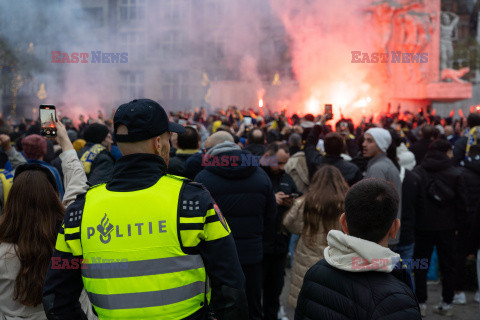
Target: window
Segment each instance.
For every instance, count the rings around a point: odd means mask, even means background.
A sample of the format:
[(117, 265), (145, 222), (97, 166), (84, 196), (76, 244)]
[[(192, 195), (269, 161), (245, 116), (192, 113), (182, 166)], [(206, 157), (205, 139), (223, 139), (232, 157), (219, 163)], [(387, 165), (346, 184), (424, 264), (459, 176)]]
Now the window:
[(145, 0), (122, 0), (119, 7), (120, 11), (120, 20), (127, 21), (131, 21), (144, 19), (145, 17)]
[(163, 83), (162, 88), (163, 100), (187, 100), (189, 96), (188, 71), (164, 71)]
[(171, 30), (166, 32), (163, 34), (162, 51), (164, 60), (165, 59), (169, 59), (181, 56), (182, 52), (182, 46), (181, 35), (180, 31), (176, 30)]
[(145, 47), (146, 49), (145, 40), (145, 35), (141, 32), (130, 31), (126, 32), (120, 32), (119, 37), (120, 42), (121, 46), (127, 50), (129, 59), (127, 61), (138, 62), (145, 60)]
[(144, 98), (144, 77), (143, 72), (122, 71), (120, 74), (121, 79), (120, 90), (120, 94), (123, 101), (131, 100), (135, 98)]
[(224, 7), (222, 2), (212, 1), (208, 1), (210, 2), (207, 2), (205, 7), (205, 11), (209, 18), (214, 18), (218, 19), (221, 18), (224, 13)]
[(99, 7), (95, 7), (97, 8), (84, 8), (86, 15), (89, 17), (93, 27), (102, 27), (103, 25), (103, 8)]
[(179, 22), (181, 13), (180, 0), (166, 0), (164, 3), (164, 18), (167, 22), (174, 23)]

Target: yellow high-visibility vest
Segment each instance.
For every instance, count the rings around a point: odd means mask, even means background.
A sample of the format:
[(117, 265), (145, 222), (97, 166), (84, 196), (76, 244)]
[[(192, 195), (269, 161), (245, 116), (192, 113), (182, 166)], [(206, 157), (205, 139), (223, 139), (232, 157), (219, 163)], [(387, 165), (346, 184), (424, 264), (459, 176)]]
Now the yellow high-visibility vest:
[[(107, 191), (106, 184), (99, 185), (89, 190), (86, 195), (81, 227), (65, 229), (65, 241), (72, 234), (80, 232), (80, 240), (68, 241), (71, 251), (75, 255), (83, 255), (82, 277), (85, 289), (100, 319), (182, 319), (198, 311), (211, 300), (207, 276), (202, 258), (198, 255), (187, 255), (181, 249), (177, 210), (183, 179), (165, 175), (152, 187), (136, 191), (126, 192)], [(76, 215), (72, 213), (72, 219), (76, 219)]]

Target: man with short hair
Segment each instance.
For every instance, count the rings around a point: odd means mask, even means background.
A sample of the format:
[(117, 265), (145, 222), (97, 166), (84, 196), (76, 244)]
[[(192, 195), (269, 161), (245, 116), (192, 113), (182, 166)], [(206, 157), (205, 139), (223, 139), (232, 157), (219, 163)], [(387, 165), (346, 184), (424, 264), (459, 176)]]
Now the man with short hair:
[(290, 238), (290, 234), (283, 225), (282, 221), (286, 213), (292, 206), (295, 198), (299, 196), (299, 192), (292, 178), (285, 172), (284, 168), (290, 156), (288, 147), (285, 143), (279, 142), (274, 142), (266, 146), (265, 153), (261, 160), (263, 168), (268, 175), (272, 183), (276, 199), (277, 209), (277, 213), (275, 219), (275, 227), (269, 236), (273, 241), (264, 241), (263, 268), (263, 308), (265, 320), (278, 320), (277, 316), (280, 306), (280, 297), (284, 284), (285, 268)]
[(86, 126), (83, 137), (86, 142), (85, 146), (78, 152), (79, 159), (82, 163), (87, 176), (88, 182), (92, 185), (108, 182), (112, 177), (115, 163), (115, 159), (110, 152), (112, 143), (113, 143), (112, 136), (109, 130), (104, 124), (94, 123)]
[(221, 319), (245, 320), (247, 305), (244, 290), (245, 283), (230, 228), (207, 190), (202, 185), (165, 173), (169, 160), (169, 139), (172, 132), (184, 133), (184, 127), (169, 121), (165, 110), (155, 101), (148, 99), (138, 99), (122, 105), (116, 111), (114, 118), (115, 138), (123, 155), (116, 163), (112, 179), (107, 183), (90, 188), (86, 194), (82, 194), (67, 208), (63, 225), (60, 229), (52, 261), (60, 261), (60, 266), (51, 263), (47, 271), (43, 295), (43, 305), (48, 319), (86, 319), (77, 301), (84, 286), (100, 319), (186, 319), (190, 320)]
[[(307, 163), (314, 167), (309, 170), (311, 173), (310, 179), (313, 175), (322, 165), (332, 165), (339, 169), (346, 181), (350, 186), (364, 178), (358, 167), (354, 164), (343, 159), (341, 155), (345, 149), (345, 143), (343, 138), (339, 133), (333, 132), (325, 134), (324, 142), (325, 156), (320, 155), (318, 151), (310, 144), (306, 149)], [(316, 128), (311, 131), (315, 132)]]
[(416, 320), (421, 319), (419, 307), (405, 268), (400, 261), (400, 256), (388, 248), (389, 239), (394, 239), (400, 227), (400, 220), (396, 218), (400, 200), (394, 186), (389, 182), (379, 179), (367, 179), (359, 182), (351, 187), (346, 196), (345, 203), (345, 212), (339, 218), (343, 232), (335, 230), (329, 232), (327, 238), (328, 245), (324, 253), (325, 258), (318, 262), (306, 273), (295, 313), (295, 320), (318, 319), (381, 319)]
[(262, 156), (265, 152), (265, 135), (262, 129), (258, 128), (255, 128), (248, 133), (247, 141), (247, 145), (244, 149), (250, 151), (253, 155), (258, 156)]
[(272, 240), (268, 235), (272, 234), (275, 226), (276, 208), (275, 197), (271, 181), (266, 173), (259, 166), (258, 160), (249, 151), (243, 150), (235, 143), (233, 137), (230, 133), (222, 131), (215, 133), (206, 140), (205, 145), (208, 151), (203, 157), (204, 169), (195, 177), (195, 181), (203, 184), (210, 192), (230, 225), (237, 249), (239, 258), (246, 281), (246, 293), (248, 302), (249, 320), (263, 320), (261, 303), (262, 279), (262, 262), (264, 251), (264, 247), (269, 245), (268, 241)]
[(170, 162), (167, 170), (169, 174), (186, 177), (192, 180), (194, 179), (194, 176), (188, 176), (186, 169), (186, 160), (199, 151), (200, 142), (200, 138), (198, 133), (196, 129), (192, 127), (187, 126), (185, 133), (178, 134), (177, 141), (178, 148), (174, 157), (170, 159)]
[(289, 152), (291, 156), (295, 155), (296, 153), (301, 151), (302, 147), (302, 139), (300, 135), (300, 134), (293, 132), (295, 133), (291, 133), (288, 139)]
[(423, 160), (428, 150), (428, 147), (433, 140), (435, 135), (435, 131), (436, 131), (434, 126), (428, 124), (424, 124), (420, 130), (420, 135), (421, 139), (415, 142), (410, 148), (410, 149), (415, 156), (416, 163), (419, 165)]
[[(367, 169), (365, 174), (365, 178), (377, 178), (385, 180), (392, 183), (397, 191), (400, 200), (401, 198), (402, 184), (400, 177), (400, 171), (391, 160), (387, 157), (386, 153), (392, 142), (391, 134), (386, 129), (380, 128), (370, 128), (365, 132), (363, 145), (362, 143), (364, 157), (368, 159)], [(396, 239), (391, 240), (389, 245), (393, 246), (399, 243), (399, 232)], [(401, 199), (400, 201), (397, 218), (401, 220)]]

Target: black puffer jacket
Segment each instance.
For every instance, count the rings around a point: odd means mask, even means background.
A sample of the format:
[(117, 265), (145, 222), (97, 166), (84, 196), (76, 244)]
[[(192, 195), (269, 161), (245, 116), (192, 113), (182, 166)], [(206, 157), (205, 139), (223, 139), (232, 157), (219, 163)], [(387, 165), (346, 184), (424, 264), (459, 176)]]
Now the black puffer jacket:
[(190, 152), (188, 153), (183, 153), (183, 150), (179, 149), (174, 157), (171, 157), (168, 166), (167, 172), (170, 174), (179, 176), (186, 177), (192, 180), (194, 179), (195, 175), (188, 175), (186, 168), (186, 163), (189, 158), (195, 153)]
[(461, 171), (459, 168), (453, 166), (452, 161), (443, 153), (436, 150), (432, 150), (427, 153), (421, 165), (416, 167), (413, 171), (421, 177), (422, 183), (422, 187), (425, 192), (425, 209), (423, 214), (417, 216), (415, 230), (420, 231), (428, 230), (432, 231), (449, 230), (454, 229), (459, 230), (463, 228), (467, 222), (466, 201), (466, 190)]
[[(354, 164), (345, 160), (340, 156), (328, 155), (322, 156), (315, 150), (312, 151), (309, 147), (307, 158), (307, 163), (311, 163), (316, 166), (316, 170), (312, 173), (315, 173), (321, 166), (326, 165), (331, 165), (335, 167), (339, 170), (346, 181), (350, 186), (363, 179), (363, 176), (358, 167)], [(307, 149), (305, 152), (307, 153)]]
[[(257, 166), (247, 165), (241, 160), (238, 166), (207, 166), (195, 177), (195, 181), (202, 183), (211, 194), (230, 226), (236, 245), (240, 263), (244, 265), (260, 263), (263, 257), (263, 245), (269, 245), (273, 239), (269, 237), (264, 240), (264, 234), (269, 235), (274, 234), (274, 221), (276, 214), (276, 202), (271, 181), (265, 171)], [(219, 158), (225, 155), (236, 156), (240, 159), (251, 156), (250, 152), (243, 150), (236, 150), (219, 154)]]
[(466, 187), (467, 203), (467, 211), (470, 218), (472, 218), (475, 214), (477, 206), (480, 204), (480, 155), (476, 155), (468, 159), (461, 161), (462, 169), (462, 176), (465, 182)]
[(424, 214), (425, 197), (421, 182), (421, 178), (414, 172), (404, 169), (404, 178), (402, 182), (402, 206), (401, 223), (400, 240), (399, 245), (408, 245), (414, 242), (415, 234), (414, 236), (416, 217)]
[(337, 320), (365, 319), (414, 320), (421, 319), (418, 303), (414, 294), (406, 282), (407, 275), (405, 269), (396, 269), (389, 273), (372, 271), (366, 272), (347, 272), (331, 266), (323, 259), (316, 264), (306, 273), (295, 313), (295, 320), (318, 320), (322, 319)]

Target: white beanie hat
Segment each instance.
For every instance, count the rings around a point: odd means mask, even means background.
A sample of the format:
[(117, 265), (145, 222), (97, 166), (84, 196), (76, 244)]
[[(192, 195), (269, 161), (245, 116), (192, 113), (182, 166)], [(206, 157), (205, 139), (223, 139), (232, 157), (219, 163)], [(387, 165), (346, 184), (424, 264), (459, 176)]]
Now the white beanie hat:
[(380, 150), (385, 153), (390, 145), (392, 141), (392, 139), (390, 133), (386, 129), (380, 128), (370, 128), (364, 133), (368, 134), (367, 133), (371, 135), (376, 143)]

